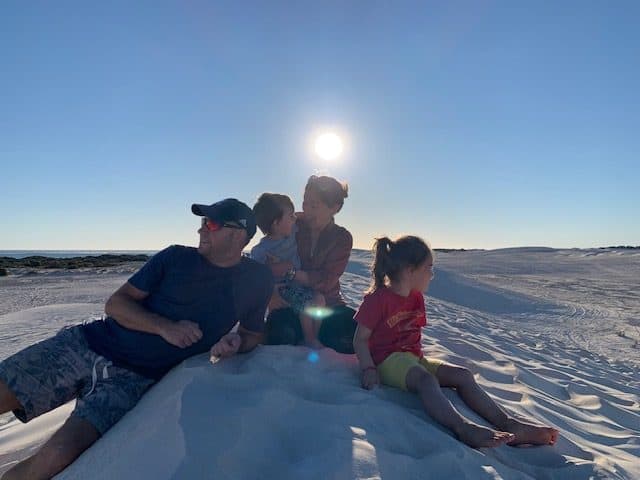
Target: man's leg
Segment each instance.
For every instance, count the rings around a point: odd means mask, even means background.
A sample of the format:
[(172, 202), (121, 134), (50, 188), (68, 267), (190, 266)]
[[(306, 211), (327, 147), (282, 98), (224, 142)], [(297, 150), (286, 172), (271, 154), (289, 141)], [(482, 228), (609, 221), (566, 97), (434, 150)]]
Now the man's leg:
[(10, 411), (16, 410), (22, 407), (15, 395), (8, 387), (4, 382), (0, 380), (0, 414), (6, 413)]
[(35, 480), (51, 478), (71, 463), (100, 437), (99, 433), (91, 423), (79, 417), (71, 416), (57, 432), (46, 442), (36, 454), (19, 463), (5, 473), (1, 480)]
[[(0, 412), (13, 410), (18, 419), (25, 422), (54, 409), (76, 397), (82, 384), (87, 389), (91, 388), (92, 371), (97, 355), (89, 350), (79, 326), (60, 330), (55, 336), (26, 348), (6, 359), (0, 362)], [(61, 470), (97, 439), (99, 435), (94, 427), (84, 420), (80, 421), (75, 415), (67, 421), (60, 430), (53, 435), (34, 456), (14, 466), (3, 478), (49, 478)]]

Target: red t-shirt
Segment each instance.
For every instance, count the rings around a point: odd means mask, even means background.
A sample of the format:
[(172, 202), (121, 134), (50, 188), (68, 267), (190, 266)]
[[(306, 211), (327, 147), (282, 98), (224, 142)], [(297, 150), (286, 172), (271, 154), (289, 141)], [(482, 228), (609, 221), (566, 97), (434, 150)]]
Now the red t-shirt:
[(424, 298), (421, 292), (413, 291), (406, 297), (401, 296), (386, 287), (381, 287), (366, 295), (354, 318), (356, 322), (372, 330), (371, 336), (369, 340), (369, 347), (373, 360), (377, 365), (383, 362), (391, 353), (403, 351), (413, 353), (422, 358), (421, 341), (421, 328), (427, 325)]

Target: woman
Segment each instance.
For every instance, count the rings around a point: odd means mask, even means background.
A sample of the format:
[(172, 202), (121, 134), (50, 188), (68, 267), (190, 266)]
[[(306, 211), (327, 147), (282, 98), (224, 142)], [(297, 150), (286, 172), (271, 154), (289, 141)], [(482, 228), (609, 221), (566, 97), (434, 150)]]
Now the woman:
[[(285, 275), (290, 279), (310, 287), (324, 296), (327, 309), (322, 309), (318, 320), (321, 324), (318, 333), (318, 340), (324, 345), (342, 353), (353, 353), (353, 337), (356, 325), (353, 319), (355, 311), (346, 305), (341, 293), (339, 279), (347, 265), (353, 242), (350, 232), (344, 228), (335, 224), (334, 217), (341, 209), (348, 194), (348, 186), (329, 176), (318, 176), (312, 175), (306, 184), (303, 203), (303, 214), (297, 221), (297, 230), (296, 239), (302, 267), (295, 271), (287, 261), (271, 264), (272, 271), (275, 277)], [(266, 327), (266, 343), (271, 344), (299, 344), (304, 337), (298, 316), (277, 297), (272, 304)]]

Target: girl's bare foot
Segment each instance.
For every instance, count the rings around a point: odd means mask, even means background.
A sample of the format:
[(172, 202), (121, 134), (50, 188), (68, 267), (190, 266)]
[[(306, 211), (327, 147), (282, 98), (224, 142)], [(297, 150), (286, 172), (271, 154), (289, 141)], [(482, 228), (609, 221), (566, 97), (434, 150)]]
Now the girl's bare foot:
[(514, 418), (510, 418), (504, 426), (505, 430), (514, 434), (515, 436), (515, 440), (509, 442), (509, 445), (519, 445), (523, 444), (542, 445), (552, 445), (556, 443), (558, 436), (558, 432), (555, 428), (540, 426), (520, 421)]
[(494, 430), (475, 424), (465, 422), (456, 432), (459, 439), (466, 444), (474, 448), (489, 447), (496, 447), (512, 441), (516, 438), (512, 433)]

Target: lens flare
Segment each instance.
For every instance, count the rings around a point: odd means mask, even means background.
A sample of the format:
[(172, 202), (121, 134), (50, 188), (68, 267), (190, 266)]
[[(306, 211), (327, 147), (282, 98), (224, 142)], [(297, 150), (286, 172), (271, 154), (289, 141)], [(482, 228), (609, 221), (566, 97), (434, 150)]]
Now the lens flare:
[(332, 309), (325, 307), (321, 307), (312, 306), (305, 308), (304, 312), (313, 319), (320, 320), (328, 316), (332, 313)]

